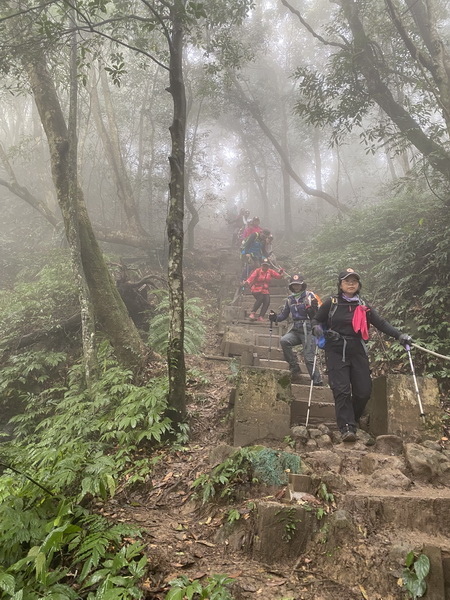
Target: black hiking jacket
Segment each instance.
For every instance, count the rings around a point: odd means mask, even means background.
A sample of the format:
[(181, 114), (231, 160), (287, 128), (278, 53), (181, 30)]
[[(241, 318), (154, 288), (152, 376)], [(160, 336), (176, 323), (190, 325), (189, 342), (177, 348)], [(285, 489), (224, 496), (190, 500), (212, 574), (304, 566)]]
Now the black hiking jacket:
[[(325, 329), (329, 329), (335, 331), (343, 336), (361, 339), (361, 334), (354, 331), (352, 324), (353, 314), (359, 302), (350, 302), (338, 295), (327, 299), (320, 307), (312, 321), (312, 326), (316, 325), (320, 325)], [(398, 340), (401, 332), (380, 316), (375, 309), (366, 304), (368, 309), (367, 313), (368, 325), (373, 324), (378, 330)], [(332, 302), (333, 298), (337, 299), (337, 305)]]

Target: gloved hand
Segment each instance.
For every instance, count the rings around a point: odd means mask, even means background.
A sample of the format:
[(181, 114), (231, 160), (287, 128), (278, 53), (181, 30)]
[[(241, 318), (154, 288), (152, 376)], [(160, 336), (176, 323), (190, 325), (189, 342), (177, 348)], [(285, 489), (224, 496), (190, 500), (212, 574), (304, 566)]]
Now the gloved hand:
[(323, 337), (324, 333), (323, 334), (323, 329), (321, 325), (314, 325), (312, 329), (312, 334), (317, 338)]
[(276, 322), (277, 318), (275, 311), (271, 310), (269, 312), (268, 318), (269, 316), (269, 321), (274, 322)]
[(316, 312), (318, 309), (318, 302), (317, 298), (313, 298), (311, 302), (311, 306)]
[(401, 333), (398, 339), (398, 340), (401, 345), (405, 347), (407, 346), (411, 346), (411, 345), (413, 341), (411, 337), (407, 334), (403, 333)]
[(340, 338), (340, 334), (335, 331), (331, 330), (327, 330), (324, 335), (327, 340), (334, 341), (338, 341)]

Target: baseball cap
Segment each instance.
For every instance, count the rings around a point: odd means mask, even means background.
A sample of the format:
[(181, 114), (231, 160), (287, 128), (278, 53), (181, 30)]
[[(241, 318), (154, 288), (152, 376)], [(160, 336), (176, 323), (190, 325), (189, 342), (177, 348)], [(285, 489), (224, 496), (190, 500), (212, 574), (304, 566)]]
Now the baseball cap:
[(350, 276), (356, 277), (359, 282), (361, 278), (359, 274), (351, 268), (348, 268), (344, 271), (340, 272), (338, 278), (340, 282)]

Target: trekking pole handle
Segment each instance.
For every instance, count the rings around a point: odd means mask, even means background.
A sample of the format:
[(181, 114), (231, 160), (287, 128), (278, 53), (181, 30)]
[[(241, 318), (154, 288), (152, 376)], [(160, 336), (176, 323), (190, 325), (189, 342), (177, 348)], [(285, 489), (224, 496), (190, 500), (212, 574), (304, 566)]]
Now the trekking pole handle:
[(416, 375), (414, 365), (412, 359), (411, 353), (411, 349), (409, 345), (405, 345), (405, 348), (408, 354), (410, 364), (413, 377), (414, 384), (419, 406), (420, 412), (420, 417), (425, 417), (425, 415), (422, 404)]

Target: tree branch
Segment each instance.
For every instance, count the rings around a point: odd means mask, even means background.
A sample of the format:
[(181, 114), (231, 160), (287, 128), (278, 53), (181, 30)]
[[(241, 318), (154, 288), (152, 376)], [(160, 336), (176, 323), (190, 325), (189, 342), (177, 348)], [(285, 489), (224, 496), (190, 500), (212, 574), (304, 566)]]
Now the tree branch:
[(324, 38), (315, 32), (313, 29), (301, 15), (299, 11), (289, 4), (288, 0), (281, 0), (282, 4), (286, 7), (295, 15), (296, 15), (302, 24), (311, 34), (315, 38), (319, 40), (322, 44), (340, 48), (343, 49), (347, 49), (347, 46), (336, 42), (329, 41)]

